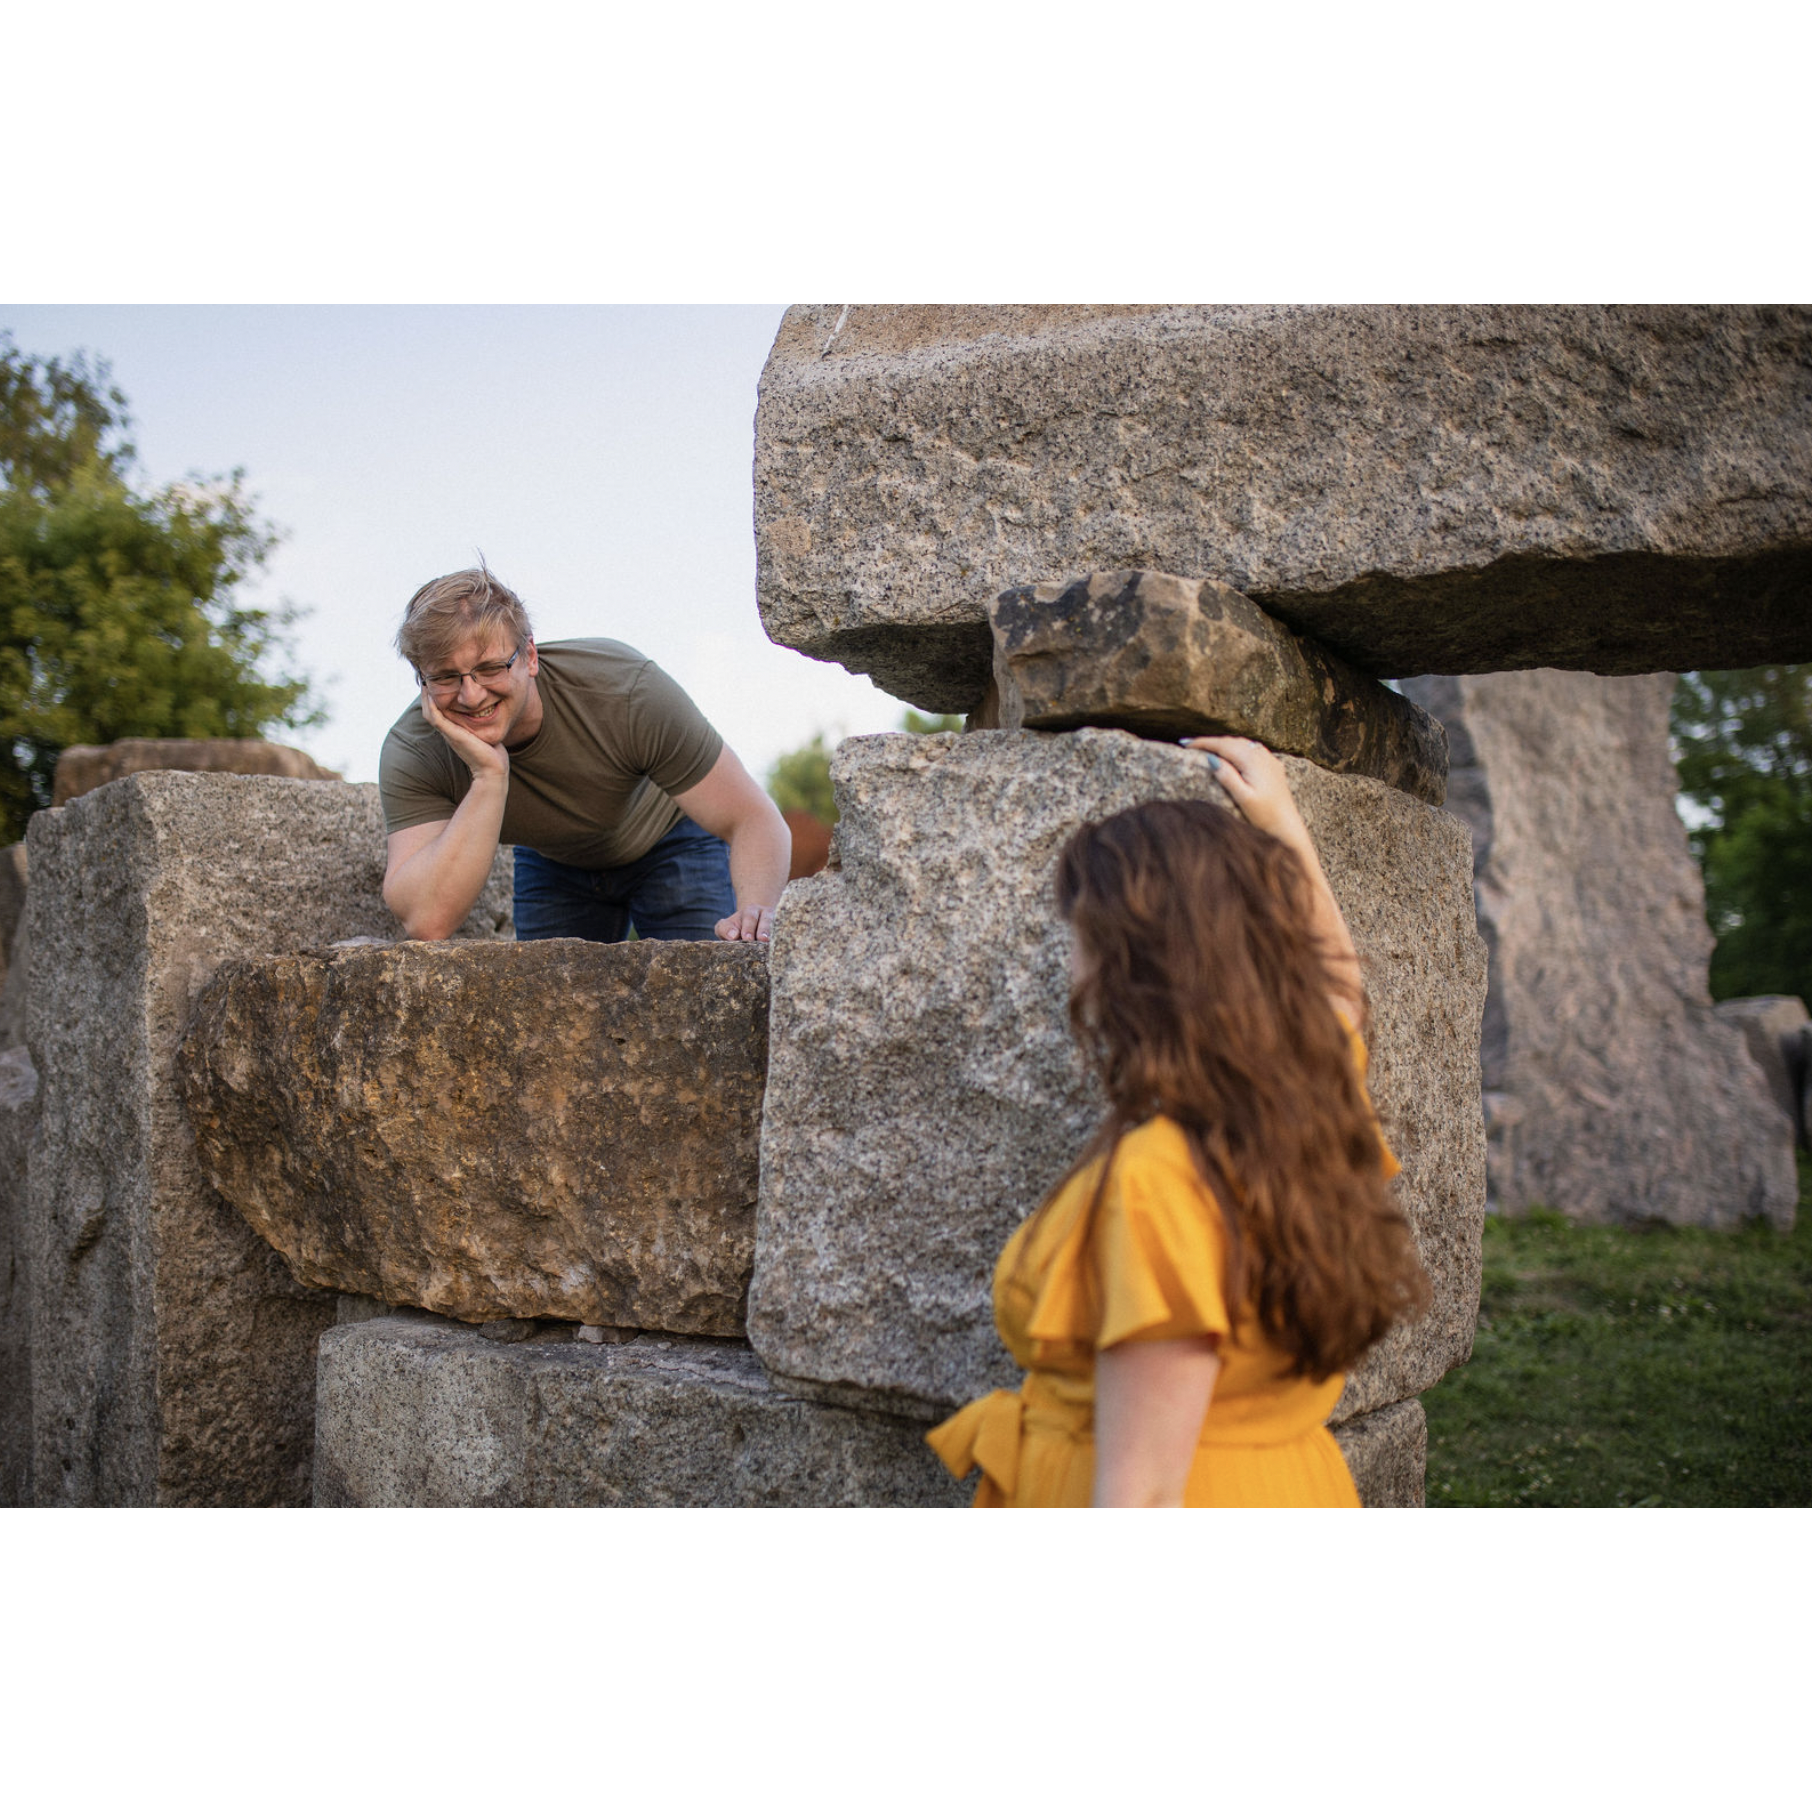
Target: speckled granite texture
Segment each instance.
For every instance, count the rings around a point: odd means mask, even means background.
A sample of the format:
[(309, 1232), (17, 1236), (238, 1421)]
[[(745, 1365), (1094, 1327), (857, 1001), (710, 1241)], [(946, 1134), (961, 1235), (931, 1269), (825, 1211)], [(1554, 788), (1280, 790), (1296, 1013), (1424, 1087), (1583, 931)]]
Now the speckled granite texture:
[(924, 1443), (922, 1424), (801, 1401), (776, 1388), (742, 1342), (641, 1337), (625, 1345), (594, 1346), (568, 1341), (498, 1345), (467, 1329), (427, 1320), (373, 1319), (333, 1329), (320, 1342), (315, 1501), (322, 1506), (919, 1507), (966, 1505), (974, 1490), (951, 1479)]
[[(1113, 731), (1023, 732), (853, 738), (836, 752), (837, 866), (788, 890), (771, 948), (771, 1050), (749, 1330), (756, 1352), (786, 1388), (830, 1400), (932, 1415), (1018, 1377), (993, 1328), (988, 1283), (1001, 1244), (1081, 1149), (1101, 1110), (1066, 1028), (1067, 937), (1049, 901), (1050, 869), (1062, 840), (1081, 822), (1154, 796), (1226, 799), (1201, 756)], [(1339, 776), (1287, 757), (1292, 785), (1369, 970), (1374, 1098), (1405, 1168), (1399, 1187), (1436, 1290), (1424, 1322), (1392, 1333), (1351, 1381), (1337, 1418), (1397, 1401), (1425, 1388), (1471, 1351), (1485, 1187), (1477, 1053), (1485, 964), (1472, 907), (1469, 839), (1460, 821), (1375, 780)]]

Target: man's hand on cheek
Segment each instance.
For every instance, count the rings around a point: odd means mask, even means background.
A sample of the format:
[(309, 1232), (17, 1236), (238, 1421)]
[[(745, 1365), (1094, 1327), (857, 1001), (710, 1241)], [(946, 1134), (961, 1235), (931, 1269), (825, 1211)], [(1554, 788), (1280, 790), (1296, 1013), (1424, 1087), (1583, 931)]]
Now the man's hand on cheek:
[(718, 938), (725, 941), (769, 941), (773, 908), (751, 905), (717, 922), (715, 929)]

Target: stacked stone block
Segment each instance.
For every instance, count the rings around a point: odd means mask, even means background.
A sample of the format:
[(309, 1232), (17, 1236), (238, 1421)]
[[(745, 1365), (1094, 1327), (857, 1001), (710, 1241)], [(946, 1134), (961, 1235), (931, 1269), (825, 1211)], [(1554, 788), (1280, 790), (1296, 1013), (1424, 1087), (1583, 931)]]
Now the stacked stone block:
[[(838, 861), (790, 895), (774, 934), (770, 1060), (750, 1337), (772, 1377), (827, 1403), (931, 1417), (1018, 1377), (993, 1328), (988, 1282), (1005, 1238), (1074, 1160), (1103, 1110), (1066, 1027), (1067, 937), (1049, 896), (1056, 850), (1078, 824), (1151, 797), (1203, 798), (1231, 807), (1201, 754), (1088, 727), (1070, 734), (1007, 732), (856, 738), (837, 752)], [(1285, 758), (1292, 785), (1363, 957), (1374, 1010), (1371, 1086), (1405, 1170), (1398, 1187), (1436, 1293), (1428, 1316), (1388, 1337), (1353, 1377), (1335, 1415), (1342, 1421), (1407, 1401), (1469, 1354), (1477, 1301), (1485, 1174), (1476, 1054), (1485, 965), (1471, 910), (1469, 840), (1458, 821), (1392, 787)], [(1419, 1424), (1405, 1412), (1390, 1424), (1406, 1440)]]

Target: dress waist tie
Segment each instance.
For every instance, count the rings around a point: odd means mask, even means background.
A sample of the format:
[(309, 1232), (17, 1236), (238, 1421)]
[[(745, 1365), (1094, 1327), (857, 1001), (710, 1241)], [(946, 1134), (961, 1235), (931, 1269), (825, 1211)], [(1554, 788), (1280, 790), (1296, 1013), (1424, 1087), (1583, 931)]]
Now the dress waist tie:
[(1018, 1479), (1024, 1403), (1019, 1391), (1002, 1389), (976, 1399), (925, 1435), (925, 1439), (951, 1474), (959, 1480), (979, 1465), (984, 1476), (977, 1502), (992, 1494), (996, 1503), (1011, 1503)]

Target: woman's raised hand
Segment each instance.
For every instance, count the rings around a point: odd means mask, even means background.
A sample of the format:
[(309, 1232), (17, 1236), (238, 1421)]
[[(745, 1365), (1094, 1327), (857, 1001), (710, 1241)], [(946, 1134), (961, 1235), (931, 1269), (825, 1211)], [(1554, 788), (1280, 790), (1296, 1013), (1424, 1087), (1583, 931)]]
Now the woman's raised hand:
[(1220, 759), (1216, 777), (1244, 817), (1257, 828), (1291, 842), (1297, 832), (1306, 834), (1281, 761), (1273, 752), (1253, 740), (1230, 736), (1203, 736), (1188, 739), (1183, 746), (1208, 752)]

